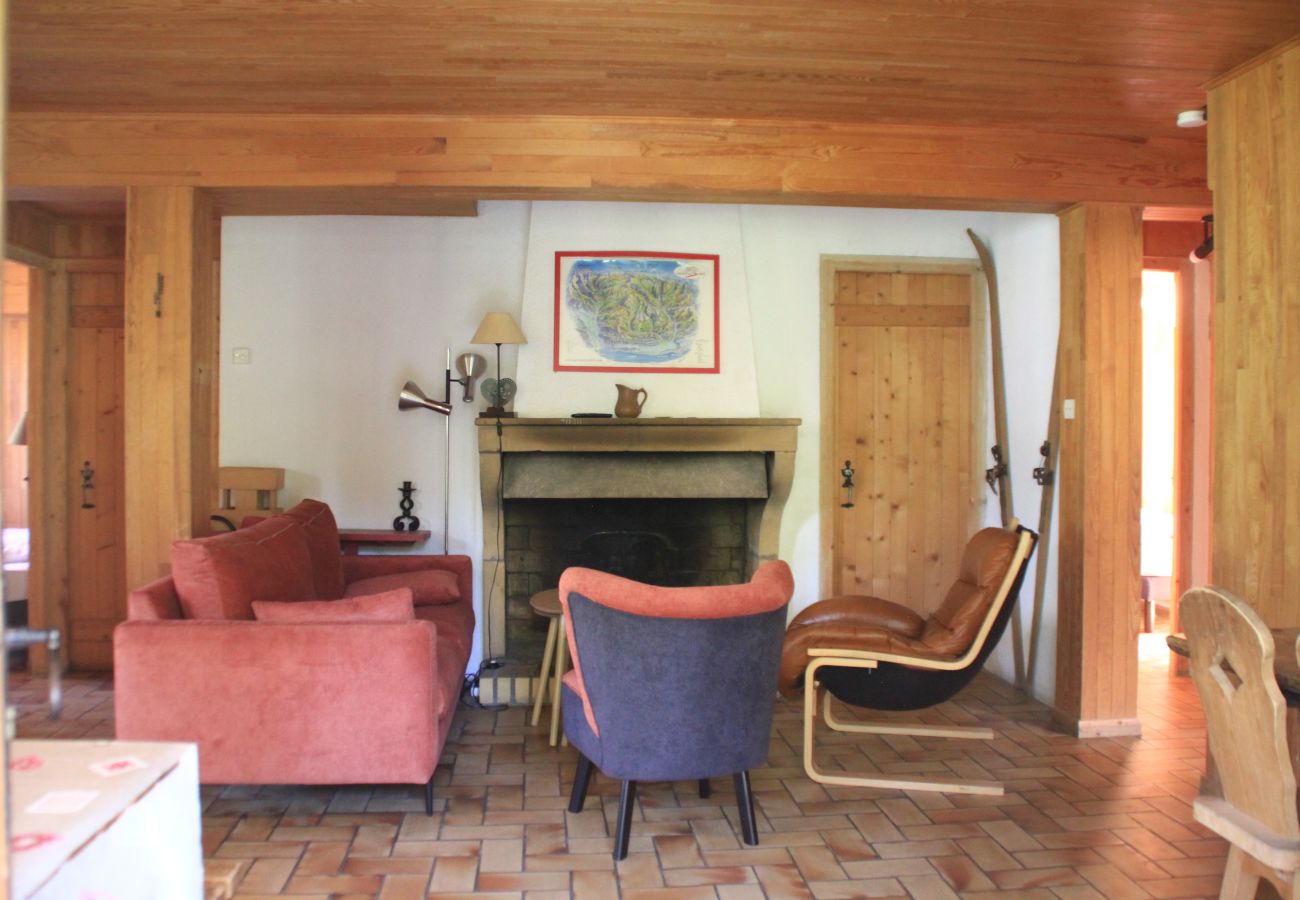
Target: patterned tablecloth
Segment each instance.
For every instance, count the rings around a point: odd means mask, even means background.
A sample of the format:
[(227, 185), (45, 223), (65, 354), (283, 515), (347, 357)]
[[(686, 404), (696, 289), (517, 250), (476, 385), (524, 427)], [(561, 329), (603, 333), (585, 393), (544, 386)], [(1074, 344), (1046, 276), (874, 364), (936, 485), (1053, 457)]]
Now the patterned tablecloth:
[(197, 748), (193, 744), (97, 741), (16, 740), (10, 745), (11, 858), (14, 898), (79, 898), (83, 900), (185, 900), (203, 897)]

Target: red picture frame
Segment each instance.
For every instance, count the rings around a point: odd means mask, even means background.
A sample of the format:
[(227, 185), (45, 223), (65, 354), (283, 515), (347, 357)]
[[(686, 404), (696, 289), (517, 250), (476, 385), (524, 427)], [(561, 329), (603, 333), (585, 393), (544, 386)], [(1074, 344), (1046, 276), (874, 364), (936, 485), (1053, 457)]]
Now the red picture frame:
[(612, 372), (685, 374), (718, 374), (721, 365), (720, 326), (720, 262), (718, 254), (681, 253), (654, 251), (559, 251), (555, 252), (554, 372)]

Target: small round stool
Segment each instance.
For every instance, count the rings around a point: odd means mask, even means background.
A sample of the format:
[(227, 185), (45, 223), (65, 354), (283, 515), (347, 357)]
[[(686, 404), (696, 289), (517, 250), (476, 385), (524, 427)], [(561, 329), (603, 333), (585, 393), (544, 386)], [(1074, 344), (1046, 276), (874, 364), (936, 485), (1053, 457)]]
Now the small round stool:
[[(535, 614), (548, 618), (549, 623), (539, 677), (539, 683), (532, 713), (531, 724), (535, 726), (539, 723), (542, 704), (547, 691), (549, 677), (551, 682), (552, 702), (550, 737), (549, 744), (556, 747), (559, 737), (561, 679), (567, 668), (567, 638), (564, 632), (563, 610), (559, 600), (558, 589), (548, 589), (536, 593), (528, 600)], [(551, 675), (551, 664), (554, 657), (554, 671)]]

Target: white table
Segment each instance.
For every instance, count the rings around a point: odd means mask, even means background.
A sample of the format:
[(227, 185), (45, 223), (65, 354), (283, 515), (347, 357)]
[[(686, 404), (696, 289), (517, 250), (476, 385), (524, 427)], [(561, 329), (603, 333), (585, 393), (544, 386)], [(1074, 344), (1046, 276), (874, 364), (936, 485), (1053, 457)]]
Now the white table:
[(14, 898), (56, 898), (107, 897), (137, 900), (202, 900), (203, 876), (197, 750), (194, 744), (100, 741), (14, 740), (10, 745), (11, 865)]

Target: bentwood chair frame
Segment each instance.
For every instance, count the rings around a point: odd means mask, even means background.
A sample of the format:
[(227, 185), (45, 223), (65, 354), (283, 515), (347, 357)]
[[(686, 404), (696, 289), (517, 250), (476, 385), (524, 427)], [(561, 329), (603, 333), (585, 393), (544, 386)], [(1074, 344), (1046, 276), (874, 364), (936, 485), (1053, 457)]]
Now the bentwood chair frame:
[(914, 791), (930, 791), (1000, 796), (1005, 792), (1000, 782), (955, 778), (935, 778), (881, 773), (837, 774), (818, 769), (815, 762), (815, 722), (820, 705), (825, 723), (833, 732), (990, 740), (994, 737), (993, 729), (984, 727), (936, 726), (916, 723), (848, 722), (833, 717), (830, 694), (817, 678), (818, 671), (827, 667), (846, 669), (874, 670), (883, 665), (901, 666), (914, 671), (917, 679), (926, 679), (930, 673), (953, 673), (979, 668), (991, 647), (989, 643), (999, 638), (1013, 609), (1007, 610), (1019, 589), (1037, 540), (1035, 532), (1012, 523), (1018, 532), (1018, 540), (1005, 574), (971, 645), (961, 656), (950, 659), (937, 659), (871, 650), (830, 647), (815, 647), (808, 650), (809, 661), (804, 671), (803, 704), (803, 759), (805, 771), (812, 780), (824, 784)]

